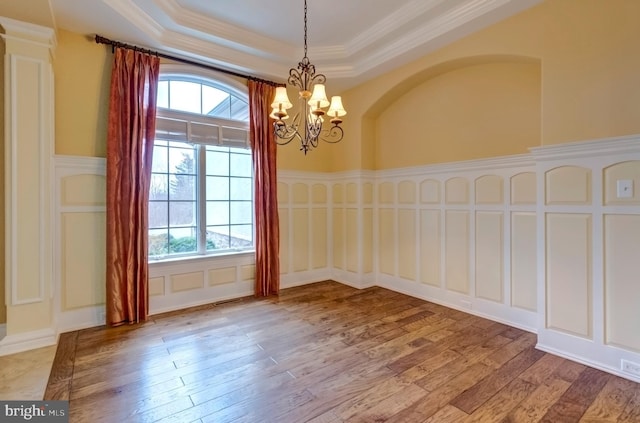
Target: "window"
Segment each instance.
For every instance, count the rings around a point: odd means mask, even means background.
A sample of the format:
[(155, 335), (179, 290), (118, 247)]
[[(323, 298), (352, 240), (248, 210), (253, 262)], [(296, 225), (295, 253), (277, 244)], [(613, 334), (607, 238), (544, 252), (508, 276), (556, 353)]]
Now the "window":
[(149, 256), (151, 260), (187, 256), (193, 256), (253, 249), (253, 186), (252, 159), (248, 141), (248, 121), (249, 113), (246, 91), (230, 82), (225, 83), (197, 74), (181, 72), (167, 72), (162, 67), (157, 102), (158, 107), (149, 203)]

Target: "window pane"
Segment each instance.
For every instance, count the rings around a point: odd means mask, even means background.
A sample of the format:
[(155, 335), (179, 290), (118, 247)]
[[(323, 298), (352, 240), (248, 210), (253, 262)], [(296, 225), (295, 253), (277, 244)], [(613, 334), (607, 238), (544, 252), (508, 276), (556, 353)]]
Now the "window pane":
[(229, 200), (229, 177), (219, 177), (207, 176), (206, 181), (206, 194), (207, 200)]
[(253, 244), (253, 227), (250, 225), (231, 225), (230, 228), (231, 243), (233, 248), (242, 248), (251, 247)]
[(204, 114), (219, 117), (229, 118), (228, 103), (229, 94), (219, 89), (207, 85), (203, 85), (203, 109), (202, 114)]
[(157, 101), (156, 103), (157, 107), (166, 108), (168, 108), (168, 94), (169, 96), (168, 89), (168, 81), (159, 81), (158, 86), (157, 97)]
[(149, 228), (166, 228), (168, 225), (168, 203), (166, 202), (150, 201), (149, 206)]
[(229, 154), (225, 152), (218, 152), (210, 151), (210, 149), (207, 149), (206, 156), (206, 171), (207, 175), (229, 175)]
[(150, 200), (168, 200), (168, 175), (164, 174), (152, 174), (150, 184)]
[(152, 172), (157, 172), (164, 173), (168, 172), (168, 154), (167, 147), (162, 146), (158, 145), (156, 140), (153, 150), (152, 168)]
[(222, 201), (208, 201), (206, 209), (206, 219), (207, 225), (225, 225), (229, 223), (229, 203)]
[(165, 229), (150, 229), (149, 232), (149, 256), (157, 256), (166, 255), (168, 252), (168, 231)]
[(189, 200), (196, 201), (196, 176), (188, 175), (170, 175), (170, 200)]
[(230, 178), (230, 200), (252, 200), (252, 182), (250, 178)]
[(230, 118), (235, 120), (244, 121), (248, 121), (249, 117), (249, 110), (247, 102), (234, 96), (231, 102), (231, 109)]
[(196, 205), (195, 201), (193, 202), (169, 202), (169, 210), (170, 226), (196, 226)]
[(231, 207), (230, 212), (231, 216), (230, 223), (233, 224), (252, 224), (252, 207), (250, 201), (236, 201), (231, 203)]
[(229, 249), (229, 226), (207, 226), (207, 234), (206, 238), (207, 250), (222, 249)]
[(252, 176), (252, 161), (251, 156), (244, 154), (230, 154), (230, 176), (244, 176), (248, 177)]
[(183, 81), (170, 81), (170, 109), (183, 111), (201, 114), (201, 85), (198, 83)]
[(176, 253), (197, 252), (197, 241), (196, 232), (195, 228), (181, 228), (177, 229), (170, 229), (169, 253)]
[(195, 153), (193, 148), (188, 149), (182, 148), (169, 148), (169, 170), (171, 173), (186, 174), (195, 174)]
[[(253, 172), (251, 149), (244, 148), (247, 130), (237, 126), (237, 121), (248, 122), (249, 110), (247, 99), (215, 81), (206, 82), (200, 77), (185, 75), (178, 76), (173, 81), (162, 75), (158, 86), (157, 105), (162, 110), (163, 117), (187, 124), (183, 112), (195, 113), (202, 116), (192, 117), (191, 129), (182, 133), (172, 133), (173, 140), (162, 139), (162, 133), (154, 143), (153, 162), (148, 205), (149, 231), (149, 253), (151, 258), (160, 259), (173, 255), (198, 254), (198, 244), (204, 242), (206, 251), (214, 252), (237, 248), (251, 248), (253, 244)], [(222, 138), (235, 143), (239, 148), (220, 145), (212, 130), (218, 131), (218, 125), (222, 126)], [(204, 200), (204, 216), (199, 216), (203, 205), (199, 202)], [(206, 224), (206, 232), (199, 227)], [(202, 191), (205, 198), (199, 198)]]

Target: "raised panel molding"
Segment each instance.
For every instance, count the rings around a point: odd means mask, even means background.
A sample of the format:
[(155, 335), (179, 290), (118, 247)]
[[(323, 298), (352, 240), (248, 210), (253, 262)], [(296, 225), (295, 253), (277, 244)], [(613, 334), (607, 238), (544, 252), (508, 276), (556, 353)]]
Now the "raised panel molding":
[(412, 181), (403, 181), (398, 184), (398, 202), (401, 204), (414, 204), (416, 201), (416, 184)]
[(547, 213), (546, 218), (546, 327), (588, 338), (592, 337), (592, 278), (592, 247), (591, 243), (592, 223), (592, 216), (588, 214), (562, 213)]
[(453, 178), (449, 179), (445, 182), (445, 200), (446, 204), (469, 204), (469, 183), (466, 178), (458, 177)]
[(638, 304), (638, 275), (640, 275), (640, 249), (638, 245), (640, 241), (640, 215), (612, 215), (604, 215), (604, 245), (606, 253), (604, 266), (605, 270), (604, 286), (605, 296), (606, 343), (635, 351), (640, 353), (640, 332), (637, 327), (640, 321), (640, 308)]
[(475, 180), (475, 198), (476, 204), (502, 204), (504, 195), (503, 192), (503, 180), (500, 176), (494, 175), (485, 175)]
[(535, 172), (524, 172), (513, 176), (511, 179), (511, 204), (516, 205), (535, 205), (537, 200), (537, 189), (536, 176)]
[(420, 186), (420, 202), (424, 204), (436, 204), (440, 203), (440, 196), (441, 198), (440, 189), (440, 182), (432, 179), (421, 181)]
[(547, 205), (586, 205), (591, 204), (591, 171), (586, 168), (578, 166), (561, 166), (554, 169), (547, 171), (545, 175), (545, 201)]

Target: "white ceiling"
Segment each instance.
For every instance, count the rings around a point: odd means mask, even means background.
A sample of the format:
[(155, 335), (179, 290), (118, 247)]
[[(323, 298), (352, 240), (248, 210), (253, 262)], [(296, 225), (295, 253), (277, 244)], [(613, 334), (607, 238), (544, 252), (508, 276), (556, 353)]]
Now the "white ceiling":
[[(49, 0), (56, 27), (84, 34), (102, 36), (278, 81), (284, 81), (290, 67), (295, 67), (303, 55), (303, 0), (290, 0)], [(308, 55), (318, 71), (326, 75), (329, 84), (346, 88), (402, 65), (461, 37), (537, 4), (540, 0), (308, 0)]]

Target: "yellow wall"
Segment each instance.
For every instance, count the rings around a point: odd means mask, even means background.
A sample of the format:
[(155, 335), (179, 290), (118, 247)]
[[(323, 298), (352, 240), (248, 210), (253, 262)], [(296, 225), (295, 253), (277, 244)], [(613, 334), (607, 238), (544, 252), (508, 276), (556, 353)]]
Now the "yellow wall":
[[(640, 2), (625, 0), (552, 0), (544, 3), (462, 39), (422, 58), (343, 93), (348, 112), (345, 127), (347, 135), (342, 143), (332, 148), (332, 170), (374, 169), (484, 157), (488, 154), (509, 154), (509, 148), (497, 148), (491, 143), (489, 153), (477, 149), (477, 138), (456, 137), (458, 154), (433, 147), (433, 143), (446, 144), (450, 139), (436, 140), (432, 143), (416, 142), (398, 138), (405, 134), (414, 135), (420, 132), (413, 121), (407, 130), (386, 120), (390, 116), (419, 113), (415, 109), (418, 95), (427, 93), (437, 95), (440, 101), (456, 99), (458, 106), (477, 105), (504, 107), (503, 98), (484, 97), (478, 100), (476, 90), (482, 87), (485, 80), (482, 72), (467, 71), (467, 75), (456, 75), (459, 71), (474, 65), (520, 60), (541, 63), (540, 93), (541, 97), (540, 144), (546, 145), (640, 133), (640, 85), (636, 83), (640, 70), (640, 27), (635, 20), (640, 14)], [(471, 86), (467, 99), (451, 85), (456, 78)], [(536, 137), (528, 133), (525, 139), (517, 140), (520, 151)], [(401, 148), (410, 149), (410, 153), (400, 153), (400, 157), (388, 158), (386, 152), (397, 153)], [(436, 108), (435, 102), (419, 108)], [(478, 127), (480, 133), (487, 128)]]
[[(90, 37), (66, 31), (60, 30), (58, 34), (58, 43), (54, 65), (56, 96), (56, 154), (63, 155), (98, 157), (106, 157), (106, 141), (109, 89), (112, 60), (111, 50), (108, 46), (96, 44)], [(278, 147), (278, 168), (291, 170), (324, 171), (329, 170), (330, 154), (329, 146), (324, 145), (305, 156), (299, 151), (299, 143), (294, 140), (290, 145)], [(292, 89), (289, 94), (291, 101), (296, 102), (298, 93)]]
[(375, 162), (377, 167), (382, 169), (419, 165), (426, 163), (446, 162), (529, 152), (526, 148), (538, 146), (540, 142), (540, 63), (514, 63), (505, 61), (459, 68), (434, 77), (417, 86), (394, 102), (377, 118)]
[(102, 45), (98, 45), (86, 36), (61, 30), (58, 34), (58, 44), (54, 64), (55, 85), (56, 135), (55, 154), (100, 157), (106, 157), (106, 140), (111, 59), (110, 49)]

